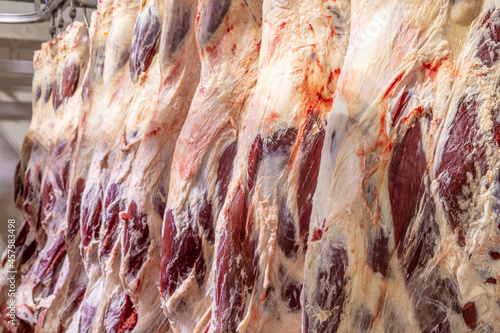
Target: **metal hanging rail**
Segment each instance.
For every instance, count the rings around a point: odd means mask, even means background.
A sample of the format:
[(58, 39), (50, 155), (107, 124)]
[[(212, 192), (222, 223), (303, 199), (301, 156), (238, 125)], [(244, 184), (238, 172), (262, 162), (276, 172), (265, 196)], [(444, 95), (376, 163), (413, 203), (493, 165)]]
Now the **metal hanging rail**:
[[(49, 2), (40, 10), (40, 0), (34, 0), (35, 9), (35, 13), (17, 14), (0, 14), (0, 23), (19, 24), (35, 23), (40, 22), (47, 21), (52, 18), (53, 13), (63, 6), (67, 5), (68, 0), (52, 0)], [(81, 4), (85, 7), (93, 7), (95, 8), (97, 4), (97, 0), (80, 0)]]
[[(0, 14), (0, 23), (19, 24), (34, 23), (46, 21), (51, 18), (51, 14), (66, 0), (52, 0), (43, 7), (43, 8), (38, 14), (37, 12), (24, 14)], [(40, 4), (40, 0), (35, 0), (35, 8), (39, 8)]]

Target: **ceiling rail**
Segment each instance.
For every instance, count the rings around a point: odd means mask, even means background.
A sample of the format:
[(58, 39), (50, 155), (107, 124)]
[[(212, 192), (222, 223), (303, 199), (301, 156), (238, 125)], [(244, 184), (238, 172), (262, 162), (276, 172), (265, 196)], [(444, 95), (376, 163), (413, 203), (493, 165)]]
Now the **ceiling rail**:
[[(35, 13), (17, 14), (0, 14), (0, 23), (19, 24), (35, 23), (39, 22), (48, 21), (51, 17), (54, 12), (69, 0), (52, 0), (49, 2), (40, 10), (40, 0), (35, 0)], [(95, 8), (97, 5), (97, 0), (80, 0), (81, 4), (85, 7)]]
[[(46, 21), (50, 19), (51, 15), (62, 3), (67, 0), (52, 0), (48, 3), (47, 3), (39, 13), (33, 12), (35, 13), (19, 14), (0, 14), (0, 23), (19, 24), (34, 23)], [(39, 4), (40, 0), (36, 0)]]

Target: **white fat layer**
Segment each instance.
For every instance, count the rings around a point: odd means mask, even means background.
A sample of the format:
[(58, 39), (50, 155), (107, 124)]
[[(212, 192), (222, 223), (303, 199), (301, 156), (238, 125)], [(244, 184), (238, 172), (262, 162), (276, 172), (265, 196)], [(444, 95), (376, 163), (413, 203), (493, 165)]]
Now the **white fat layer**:
[[(415, 285), (405, 283), (406, 275), (402, 261), (393, 250), (389, 260), (390, 275), (385, 280), (371, 269), (367, 261), (371, 228), (389, 233), (389, 249), (394, 249), (392, 215), (387, 171), (392, 157), (382, 151), (386, 141), (396, 144), (419, 118), (423, 149), (427, 162), (428, 174), (424, 180), (432, 198), (423, 197), (413, 223), (422, 223), (426, 218), (422, 210), (428, 199), (436, 204), (435, 217), (440, 236), (435, 241), (434, 252), (421, 276), (430, 279), (434, 271), (455, 284), (457, 290), (456, 301), (459, 307), (474, 301), (478, 314), (478, 329), (498, 330), (498, 307), (494, 300), (497, 293), (496, 285), (484, 283), (488, 277), (498, 278), (497, 265), (488, 255), (488, 250), (497, 249), (498, 228), (497, 207), (498, 185), (495, 179), (499, 169), (498, 148), (494, 143), (492, 116), (496, 113), (498, 63), (491, 68), (482, 65), (476, 56), (478, 41), (484, 30), (478, 30), (480, 20), (493, 5), (493, 1), (456, 1), (454, 5), (446, 1), (416, 3), (412, 1), (389, 1), (381, 7), (378, 0), (352, 4), (357, 10), (353, 16), (350, 44), (335, 96), (324, 146), (310, 229), (326, 225), (328, 230), (320, 242), (309, 243), (306, 261), (306, 297), (313, 297), (318, 287), (316, 277), (320, 269), (329, 268), (318, 257), (336, 242), (331, 238), (340, 233), (346, 238), (345, 247), (350, 254), (346, 275), (349, 281), (345, 289), (346, 300), (338, 332), (360, 330), (358, 312), (365, 307), (371, 315), (379, 314), (371, 325), (373, 331), (399, 330), (397, 324), (409, 331), (422, 330), (415, 307), (416, 298), (424, 297), (425, 279)], [(462, 198), (457, 204), (468, 213), (464, 223), (468, 228), (464, 247), (460, 246), (442, 205), (439, 189), (447, 174), (438, 174), (441, 158), (463, 96), (474, 96), (478, 106), (477, 116), (480, 145), (484, 145), (488, 170), (479, 178), (469, 173), (462, 191), (469, 199)], [(464, 331), (465, 323), (460, 314), (449, 309), (448, 318), (452, 331)], [(390, 122), (404, 91), (408, 91), (409, 100), (395, 125)], [(326, 319), (324, 311), (311, 305), (308, 310), (310, 321)], [(399, 315), (390, 326), (385, 320), (395, 308)], [(420, 236), (410, 223), (408, 230), (410, 239)], [(434, 70), (422, 70), (422, 65), (437, 64)]]

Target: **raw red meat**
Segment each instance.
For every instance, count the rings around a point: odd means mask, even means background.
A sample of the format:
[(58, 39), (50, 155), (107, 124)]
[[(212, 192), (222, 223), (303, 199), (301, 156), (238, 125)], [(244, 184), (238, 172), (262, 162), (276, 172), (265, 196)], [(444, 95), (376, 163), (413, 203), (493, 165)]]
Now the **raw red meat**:
[[(89, 86), (90, 92), (88, 113), (82, 121), (82, 135), (79, 141), (79, 160), (75, 163), (72, 175), (73, 191), (70, 197), (70, 205), (74, 205), (68, 220), (74, 227), (70, 237), (74, 239), (74, 250), (80, 254), (88, 279), (85, 293), (68, 329), (80, 325), (83, 332), (90, 328), (101, 329), (103, 312), (107, 310), (102, 297), (111, 296), (117, 281), (116, 277), (109, 286), (105, 284), (102, 270), (98, 259), (99, 235), (103, 217), (103, 203), (106, 184), (117, 153), (117, 148), (121, 129), (127, 116), (127, 107), (133, 87), (128, 66), (134, 25), (139, 9), (139, 1), (116, 1), (105, 1), (99, 4), (92, 39), (92, 55), (89, 76)], [(80, 251), (76, 251), (77, 242), (80, 246)]]
[[(15, 201), (25, 220), (16, 240), (17, 295), (16, 328), (9, 324), (8, 280), (0, 280), (0, 325), (8, 332), (500, 332), (500, 308), (497, 293), (500, 228), (499, 220), (500, 118), (498, 105), (500, 56), (500, 10), (494, 0), (338, 0), (334, 1), (258, 0), (100, 0), (87, 37), (85, 27), (77, 22), (34, 55), (33, 118), (15, 176)], [(1, 276), (6, 277), (10, 266), (6, 252), (2, 258)]]
[(318, 187), (314, 197), (311, 228), (323, 230), (320, 239), (310, 238), (307, 251), (303, 300), (303, 331), (314, 332), (360, 331), (465, 332), (480, 326), (486, 331), (498, 331), (499, 324), (495, 317), (499, 310), (489, 286), (496, 276), (488, 250), (495, 250), (497, 228), (496, 209), (497, 183), (494, 179), (498, 147), (495, 137), (496, 107), (492, 106), (496, 82), (492, 68), (496, 50), (488, 49), (487, 57), (482, 51), (486, 38), (493, 43), (500, 28), (500, 21), (491, 2), (443, 1), (424, 1), (415, 6), (413, 1), (377, 1), (368, 1), (358, 6), (352, 22), (351, 40), (337, 88), (323, 146)]
[(190, 332), (204, 330), (210, 315), (212, 300), (213, 280), (210, 273), (213, 267), (215, 226), (218, 214), (224, 203), (227, 186), (231, 178), (239, 131), (244, 124), (256, 79), (261, 37), (261, 3), (257, 1), (208, 1), (200, 3), (196, 33), (197, 41), (200, 48), (201, 66), (200, 82), (175, 148), (172, 165), (166, 210), (163, 222), (163, 235), (161, 259), (161, 293), (167, 315), (175, 332)]
[[(162, 220), (168, 194), (168, 185), (170, 177), (170, 167), (176, 142), (189, 109), (199, 78), (199, 59), (196, 50), (194, 31), (197, 1), (186, 1), (173, 0), (164, 2), (163, 26), (158, 47), (159, 55), (152, 62), (152, 70), (157, 71), (161, 74), (157, 79), (159, 84), (158, 94), (149, 109), (142, 110), (152, 114), (141, 122), (129, 122), (126, 132), (138, 132), (137, 136), (127, 139), (115, 164), (116, 180), (108, 188), (108, 197), (112, 193), (117, 206), (124, 205), (111, 210), (112, 216), (106, 215), (104, 232), (112, 228), (106, 229), (109, 216), (111, 221), (121, 220), (114, 231), (121, 248), (121, 260), (120, 275), (124, 288), (129, 294), (137, 310), (138, 324), (134, 331), (150, 332), (154, 331), (163, 332), (168, 322), (163, 314), (158, 293), (160, 278), (160, 252)], [(107, 237), (114, 237), (108, 231)], [(147, 126), (141, 128), (138, 124)]]
[(58, 135), (59, 140), (48, 167), (47, 175), (44, 179), (44, 187), (53, 189), (53, 201), (46, 202), (46, 196), (42, 196), (42, 210), (41, 221), (46, 230), (51, 230), (47, 234), (47, 242), (43, 251), (54, 248), (58, 249), (52, 260), (55, 273), (58, 269), (61, 273), (57, 278), (57, 287), (49, 293), (52, 297), (42, 300), (39, 306), (45, 310), (43, 320), (38, 319), (37, 330), (50, 332), (60, 325), (57, 313), (61, 307), (60, 305), (66, 298), (67, 289), (76, 274), (83, 283), (87, 278), (81, 275), (81, 260), (78, 253), (66, 251), (71, 243), (68, 238), (67, 207), (66, 203), (69, 191), (69, 177), (71, 162), (75, 156), (79, 125), (85, 105), (82, 95), (89, 56), (89, 44), (87, 28), (79, 21), (67, 27), (67, 41), (68, 55), (65, 60), (62, 77), (61, 96), (64, 113)]
[[(27, 202), (26, 208), (33, 206), (40, 207), (38, 219), (34, 227), (27, 224), (19, 236), (19, 246), (28, 240), (26, 252), (33, 253), (37, 250), (28, 242), (34, 238), (33, 244), (38, 248), (39, 253), (33, 265), (26, 266), (27, 270), (26, 274), (22, 276), (22, 281), (16, 296), (16, 315), (32, 328), (36, 324), (43, 324), (43, 318), (47, 309), (64, 282), (67, 266), (64, 237), (65, 194), (67, 187), (67, 167), (72, 150), (72, 143), (80, 109), (80, 96), (73, 96), (78, 85), (80, 75), (80, 71), (84, 72), (87, 62), (87, 54), (88, 48), (86, 28), (80, 22), (69, 26), (65, 32), (60, 34), (58, 40), (58, 65), (54, 82), (62, 82), (53, 86), (52, 93), (52, 105), (55, 109), (49, 108), (57, 116), (52, 129), (55, 138), (52, 152), (42, 179), (38, 179), (43, 185), (38, 202)], [(37, 238), (43, 240), (35, 244)]]
[(227, 190), (228, 194), (217, 223), (214, 299), (210, 332), (248, 331), (265, 332), (269, 331), (300, 332), (302, 318), (300, 299), (303, 281), (303, 265), (309, 231), (309, 223), (312, 207), (312, 197), (315, 191), (323, 142), (325, 138), (325, 117), (331, 109), (333, 94), (343, 62), (348, 40), (349, 3), (345, 1), (329, 2), (294, 2), (282, 7), (278, 1), (264, 1), (264, 8), (273, 8), (263, 11), (263, 41), (260, 55), (259, 74), (246, 125), (239, 138), (232, 179)]
[[(48, 296), (48, 292), (54, 288), (45, 288), (52, 285), (56, 286), (53, 272), (58, 269), (64, 255), (62, 251), (64, 248), (63, 243), (54, 230), (47, 229), (42, 223), (44, 219), (44, 205), (48, 207), (53, 204), (55, 199), (52, 186), (44, 186), (45, 180), (48, 176), (52, 157), (56, 152), (59, 131), (64, 117), (64, 107), (60, 107), (60, 84), (65, 61), (67, 54), (67, 42), (68, 32), (64, 31), (58, 35), (57, 46), (57, 54), (51, 91), (47, 101), (48, 107), (48, 112), (53, 114), (53, 119), (51, 131), (51, 139), (45, 151), (45, 163), (41, 172), (39, 165), (35, 159), (26, 172), (26, 186), (24, 207), (28, 216), (36, 216), (33, 227), (30, 226), (28, 233), (33, 232), (38, 245), (36, 258), (28, 264), (27, 270), (16, 293), (16, 314), (17, 318), (33, 328), (37, 323), (39, 312), (38, 303)], [(38, 212), (32, 215), (29, 210)]]

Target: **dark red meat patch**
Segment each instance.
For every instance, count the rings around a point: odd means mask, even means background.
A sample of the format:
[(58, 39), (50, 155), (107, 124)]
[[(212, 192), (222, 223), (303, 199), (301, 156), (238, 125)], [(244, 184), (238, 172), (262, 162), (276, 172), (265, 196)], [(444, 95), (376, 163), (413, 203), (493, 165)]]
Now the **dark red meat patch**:
[[(467, 185), (468, 173), (475, 179), (481, 176), (486, 170), (486, 149), (480, 135), (477, 120), (478, 105), (474, 97), (465, 97), (459, 104), (456, 117), (450, 127), (448, 140), (445, 145), (438, 171), (438, 175), (442, 175), (439, 191), (447, 218), (451, 228), (458, 233), (458, 240), (460, 245), (465, 245), (465, 238), (468, 228), (468, 208), (463, 209), (459, 203), (462, 201), (470, 201), (472, 195), (464, 193), (463, 188)], [(476, 173), (478, 167), (480, 174)]]
[(397, 143), (392, 153), (391, 161), (389, 167), (388, 179), (390, 199), (392, 209), (394, 232), (394, 239), (396, 247), (398, 247), (398, 254), (401, 255), (403, 249), (401, 243), (411, 222), (414, 218), (425, 189), (424, 180), (427, 173), (427, 164), (425, 155), (422, 146), (422, 142), (420, 126), (420, 122), (418, 120), (415, 125), (407, 131), (401, 141)]
[(149, 246), (151, 241), (149, 233), (149, 227), (147, 221), (147, 215), (138, 211), (136, 202), (132, 200), (129, 206), (127, 214), (132, 218), (126, 221), (124, 232), (124, 238), (123, 257), (126, 258), (126, 270), (129, 276), (135, 277), (141, 268), (146, 259)]
[(483, 18), (479, 29), (480, 35), (479, 43), (477, 49), (477, 56), (485, 66), (490, 68), (496, 64), (500, 58), (500, 10), (490, 10)]
[(232, 177), (233, 164), (237, 151), (237, 143), (236, 141), (229, 145), (221, 156), (217, 173), (217, 190), (219, 201), (219, 210), (221, 209), (225, 200), (227, 192), (227, 188)]
[(312, 209), (312, 199), (317, 186), (317, 180), (321, 158), (321, 151), (325, 136), (325, 131), (319, 113), (315, 111), (308, 115), (304, 131), (301, 148), (299, 174), (297, 198), (297, 202), (299, 213), (299, 235), (304, 245), (308, 237), (310, 220)]

